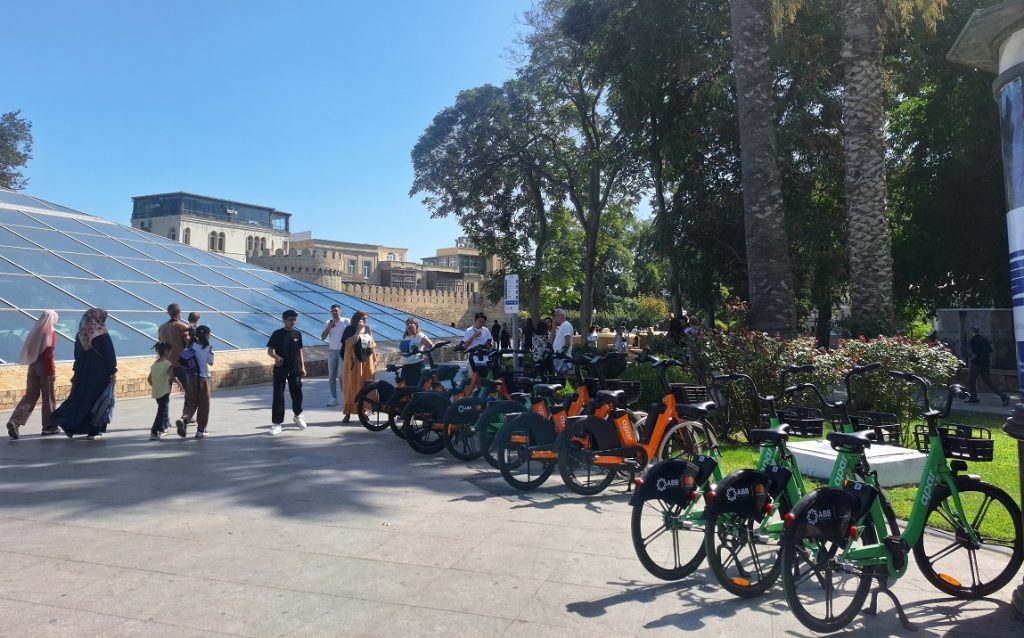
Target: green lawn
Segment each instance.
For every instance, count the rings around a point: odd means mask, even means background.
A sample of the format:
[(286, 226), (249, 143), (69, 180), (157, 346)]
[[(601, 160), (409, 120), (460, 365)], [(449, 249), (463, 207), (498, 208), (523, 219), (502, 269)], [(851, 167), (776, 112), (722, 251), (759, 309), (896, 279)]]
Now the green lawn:
[[(1006, 418), (997, 416), (953, 412), (947, 422), (989, 427), (995, 441), (994, 460), (990, 462), (969, 463), (968, 473), (981, 475), (982, 479), (1007, 491), (1019, 505), (1020, 487), (1016, 441), (1003, 433), (1001, 427)], [(732, 471), (753, 466), (757, 461), (758, 449), (742, 442), (722, 441), (721, 446), (723, 472), (727, 474)], [(906, 521), (917, 493), (917, 485), (912, 486), (887, 488), (886, 492), (898, 517)], [(1010, 520), (991, 520), (996, 535), (1007, 538), (1013, 535)], [(810, 479), (809, 486), (824, 484)]]

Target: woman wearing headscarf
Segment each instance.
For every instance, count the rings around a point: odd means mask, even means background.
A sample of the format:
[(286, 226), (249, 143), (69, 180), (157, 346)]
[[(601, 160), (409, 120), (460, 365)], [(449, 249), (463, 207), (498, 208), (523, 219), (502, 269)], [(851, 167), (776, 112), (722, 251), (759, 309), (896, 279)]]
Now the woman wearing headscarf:
[(342, 385), (343, 395), (343, 422), (348, 422), (351, 414), (357, 413), (356, 397), (367, 381), (373, 380), (376, 366), (375, 342), (368, 324), (368, 314), (363, 311), (357, 311), (353, 314), (350, 324), (345, 330), (342, 337), (343, 347), (343, 361), (345, 368)]
[(50, 435), (59, 433), (59, 428), (50, 425), (51, 414), (55, 407), (54, 381), (55, 377), (54, 350), (57, 336), (54, 328), (58, 319), (57, 313), (51, 310), (45, 310), (41, 315), (29, 333), (19, 357), (18, 362), (23, 365), (28, 365), (25, 393), (12, 414), (7, 424), (7, 430), (11, 439), (18, 439), (20, 435), (20, 428), (24, 426), (33, 411), (38, 400), (42, 401), (42, 436)]
[(99, 438), (106, 429), (106, 423), (96, 418), (93, 409), (115, 379), (117, 364), (113, 344), (105, 325), (107, 311), (97, 308), (93, 308), (86, 311), (80, 321), (74, 349), (74, 363), (70, 394), (50, 417), (50, 425), (61, 428), (69, 438), (83, 433), (90, 439)]

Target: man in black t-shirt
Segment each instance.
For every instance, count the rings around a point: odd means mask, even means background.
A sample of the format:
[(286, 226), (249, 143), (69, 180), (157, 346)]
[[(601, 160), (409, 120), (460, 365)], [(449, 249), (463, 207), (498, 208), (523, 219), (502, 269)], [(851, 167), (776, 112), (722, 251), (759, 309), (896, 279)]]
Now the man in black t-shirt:
[(973, 335), (968, 343), (971, 353), (969, 364), (969, 390), (971, 397), (967, 403), (979, 403), (977, 396), (977, 382), (979, 375), (989, 389), (1000, 396), (1003, 406), (1007, 406), (1009, 402), (1009, 396), (994, 387), (989, 375), (990, 363), (990, 356), (993, 350), (989, 341), (980, 334), (980, 329), (976, 326), (971, 329)]
[(284, 390), (287, 383), (292, 403), (293, 421), (300, 430), (304, 430), (307, 426), (302, 415), (302, 399), (301, 378), (306, 375), (302, 350), (302, 335), (295, 327), (298, 315), (296, 311), (290, 309), (283, 312), (282, 317), (284, 327), (274, 331), (267, 343), (268, 355), (274, 359), (273, 382), (272, 423), (270, 434), (275, 435), (281, 432), (285, 413)]

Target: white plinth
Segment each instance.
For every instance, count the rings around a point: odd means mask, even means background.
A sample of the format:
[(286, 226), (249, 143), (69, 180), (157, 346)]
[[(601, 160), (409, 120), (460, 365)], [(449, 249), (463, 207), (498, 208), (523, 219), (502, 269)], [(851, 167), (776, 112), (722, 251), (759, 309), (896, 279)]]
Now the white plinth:
[[(895, 446), (874, 444), (866, 451), (868, 460), (872, 468), (877, 470), (879, 483), (884, 487), (919, 483), (927, 456), (917, 451)], [(802, 474), (806, 476), (825, 479), (830, 478), (837, 454), (827, 441), (811, 441), (807, 442), (792, 442), (788, 446), (797, 460)]]

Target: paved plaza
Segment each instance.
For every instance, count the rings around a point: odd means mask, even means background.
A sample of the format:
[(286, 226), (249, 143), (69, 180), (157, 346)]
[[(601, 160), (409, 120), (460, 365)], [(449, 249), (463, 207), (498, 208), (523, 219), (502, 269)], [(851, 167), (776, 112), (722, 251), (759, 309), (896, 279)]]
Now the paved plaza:
[[(711, 636), (809, 636), (790, 614), (779, 586), (761, 600), (738, 600), (722, 592), (705, 568), (681, 582), (667, 583), (651, 578), (634, 556), (629, 531), (629, 509), (623, 485), (590, 500), (565, 494), (556, 476), (538, 493), (516, 494), (483, 461), (466, 466), (443, 453), (433, 458), (416, 454), (389, 432), (371, 433), (355, 422), (340, 428), (337, 410), (324, 408), (328, 390), (323, 378), (306, 382), (308, 431), (269, 436), (270, 387), (256, 386), (215, 391), (209, 440), (147, 440), (155, 403), (149, 399), (119, 400), (111, 432), (100, 441), (39, 438), (38, 412), (17, 441), (0, 441), (0, 636), (418, 636), (654, 636), (696, 632)], [(990, 599), (963, 603), (940, 595), (913, 568), (895, 589), (922, 636), (1004, 637), (1024, 635), (1007, 602), (1019, 579)], [(885, 600), (877, 617), (860, 617), (846, 633), (861, 636), (908, 636)], [(171, 408), (180, 409), (181, 395), (174, 395)]]

